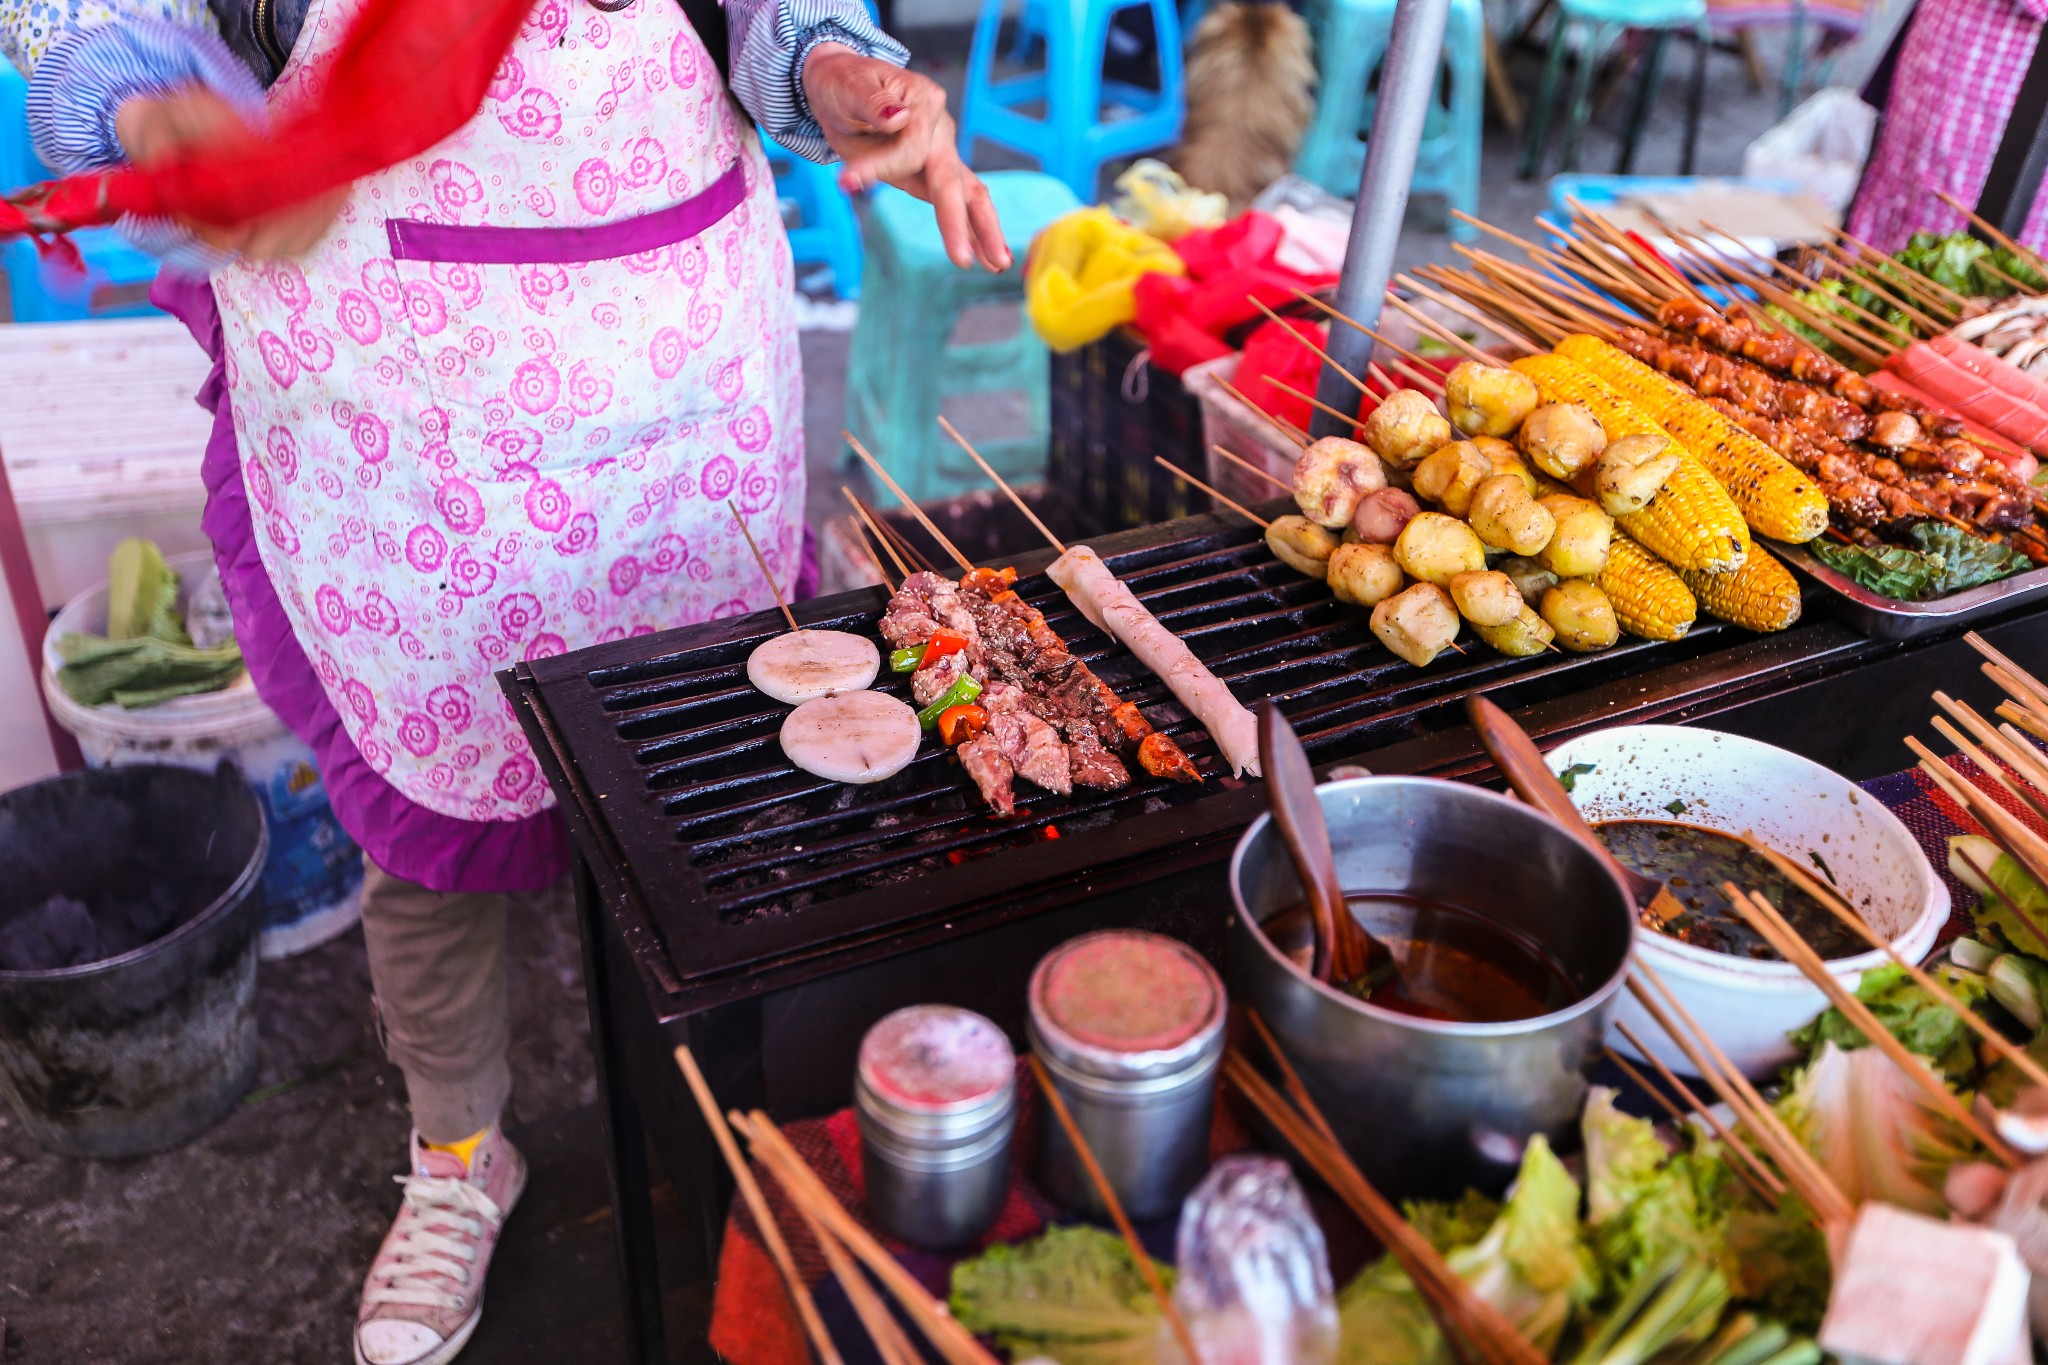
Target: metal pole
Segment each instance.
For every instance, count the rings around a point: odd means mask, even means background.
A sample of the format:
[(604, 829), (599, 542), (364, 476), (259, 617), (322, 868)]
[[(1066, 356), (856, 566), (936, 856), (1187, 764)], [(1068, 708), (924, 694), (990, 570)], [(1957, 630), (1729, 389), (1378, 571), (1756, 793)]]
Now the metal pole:
[[(1376, 326), (1392, 267), (1426, 115), (1438, 78), (1450, 0), (1398, 0), (1381, 74), (1379, 94), (1355, 206), (1346, 258), (1336, 297), (1336, 307), (1369, 326)], [(1362, 375), (1371, 353), (1372, 340), (1343, 323), (1330, 327), (1329, 354), (1353, 375)], [(1329, 365), (1324, 367), (1318, 386), (1319, 399), (1344, 411), (1356, 411), (1358, 391)], [(1348, 425), (1320, 412), (1313, 418), (1313, 435), (1351, 434)]]

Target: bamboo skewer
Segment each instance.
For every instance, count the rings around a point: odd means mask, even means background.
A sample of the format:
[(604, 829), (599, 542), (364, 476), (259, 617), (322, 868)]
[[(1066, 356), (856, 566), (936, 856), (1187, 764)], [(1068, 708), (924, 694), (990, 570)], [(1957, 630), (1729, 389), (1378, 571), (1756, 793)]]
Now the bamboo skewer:
[(1965, 1004), (1947, 986), (1896, 951), (1892, 944), (1873, 931), (1833, 887), (1827, 885), (1784, 856), (1746, 834), (1745, 841), (1873, 948), (1882, 952), (1920, 987), (1954, 1013), (1995, 1052), (2023, 1072), (2032, 1083), (2048, 1089), (2048, 1070), (2012, 1043)]
[(2008, 701), (1999, 704), (1994, 712), (2011, 723), (2000, 728), (2008, 731), (2014, 726), (2043, 741), (2048, 743), (2048, 723), (2015, 703)]
[(1043, 522), (1021, 497), (958, 431), (945, 416), (940, 415), (937, 419), (939, 425), (969, 456), (1055, 550), (1064, 555), (1068, 548)]
[(1596, 283), (1603, 291), (1615, 294), (1647, 310), (1654, 310), (1660, 295), (1667, 294), (1669, 290), (1659, 289), (1655, 293), (1645, 288), (1639, 276), (1626, 273), (1612, 259), (1613, 254), (1538, 218), (1536, 224), (1554, 237), (1563, 249), (1561, 254), (1570, 261), (1579, 263), (1574, 273), (1586, 278), (1589, 284)]
[[(1352, 325), (1398, 356), (1388, 364), (1401, 372), (1414, 385), (1440, 395), (1443, 391), (1441, 382), (1430, 377), (1431, 372), (1421, 358), (1396, 346), (1378, 334), (1354, 322)], [(1359, 390), (1362, 396), (1378, 398), (1364, 382), (1338, 364), (1322, 347), (1292, 328), (1284, 329)], [(1282, 321), (1277, 314), (1254, 297), (1252, 303), (1275, 321)], [(1409, 360), (1415, 361), (1415, 368), (1407, 364)]]
[(1440, 378), (1431, 378), (1435, 373), (1426, 358), (1397, 344), (1380, 332), (1347, 317), (1342, 319), (1350, 326), (1390, 351), (1396, 359), (1390, 362), (1414, 381), (1423, 382), (1425, 387), (1433, 386), (1441, 393), (1443, 384)]
[(884, 1365), (920, 1365), (922, 1358), (911, 1344), (873, 1286), (836, 1238), (805, 1208), (798, 1206), (798, 1214), (826, 1261), (829, 1270), (840, 1284)]
[[(1533, 270), (1485, 253), (1454, 245), (1454, 250), (1465, 256), (1484, 271), (1488, 267), (1517, 281), (1543, 305), (1554, 308), (1559, 298), (1569, 298), (1586, 307), (1605, 314), (1621, 325), (1641, 325), (1645, 317), (1630, 312), (1578, 282), (1576, 273), (1570, 280), (1547, 277)], [(1556, 262), (1556, 268), (1569, 271), (1569, 263), (1551, 253), (1544, 253), (1544, 259)]]
[(1421, 267), (1417, 274), (1468, 301), (1474, 308), (1499, 317), (1508, 318), (1540, 342), (1547, 342), (1564, 332), (1556, 320), (1561, 315), (1544, 310), (1542, 316), (1532, 313), (1519, 295), (1506, 292), (1494, 279), (1439, 267)]
[(1363, 381), (1339, 364), (1311, 339), (1287, 324), (1286, 320), (1256, 297), (1248, 294), (1247, 299), (1270, 320), (1279, 324), (1283, 330), (1312, 352), (1328, 366), (1356, 388), (1361, 393), (1369, 396), (1370, 392)]
[(1856, 248), (1861, 256), (1873, 264), (1894, 271), (1903, 286), (1911, 282), (1909, 287), (1923, 288), (1940, 298), (1945, 298), (1944, 311), (1955, 312), (1969, 301), (1967, 297), (1930, 277), (1904, 267), (1869, 243), (1850, 234), (1838, 227), (1832, 230), (1836, 238)]
[(674, 1057), (736, 1182), (740, 1194), (781, 1277), (792, 1304), (821, 1365), (842, 1365), (841, 1358), (808, 1290), (796, 1268), (787, 1245), (747, 1161), (743, 1157), (688, 1045), (677, 1046)]
[(2011, 671), (1989, 662), (1981, 665), (1983, 673), (2009, 695), (2012, 704), (2039, 724), (2048, 725), (2048, 703), (2028, 689), (2032, 679), (2023, 684)]
[(943, 550), (955, 560), (963, 571), (971, 568), (972, 564), (913, 500), (909, 498), (881, 464), (850, 432), (843, 430), (842, 435), (849, 445), (933, 538)]
[(1283, 1085), (1296, 1108), (1321, 1137), (1333, 1147), (1341, 1148), (1341, 1144), (1325, 1116), (1315, 1102), (1269, 1028), (1257, 1011), (1246, 1007), (1245, 1017), (1281, 1073)]
[(1305, 448), (1308, 443), (1305, 432), (1300, 431), (1294, 425), (1262, 407), (1228, 381), (1219, 378), (1215, 381), (1229, 395), (1261, 417), (1277, 431), (1299, 448)]
[(1690, 280), (1671, 265), (1643, 246), (1603, 216), (1592, 211), (1574, 197), (1568, 196), (1566, 201), (1574, 215), (1574, 227), (1582, 225), (1624, 253), (1643, 274), (1646, 282), (1654, 286), (1662, 284), (1665, 293), (1675, 288), (1681, 295), (1689, 295), (1703, 302), (1704, 298)]
[(1397, 296), (1392, 290), (1386, 292), (1386, 301), (1436, 338), (1462, 352), (1470, 359), (1488, 367), (1505, 368), (1505, 363), (1460, 335), (1453, 329)]
[(935, 565), (901, 532), (856, 496), (854, 500), (878, 534), (883, 535), (908, 562), (925, 572), (935, 572)]
[(1028, 1054), (1029, 1065), (1043, 1097), (1079, 1158), (1105, 1208), (1123, 1238), (1141, 1274), (1191, 1365), (1199, 1365), (1201, 1357), (1191, 1332), (1138, 1237), (1108, 1179), (1039, 1056), (1034, 1051)]
[(1433, 290), (1409, 275), (1396, 275), (1394, 282), (1416, 294), (1458, 314), (1477, 324), (1488, 328), (1527, 354), (1539, 354), (1544, 348), (1534, 345), (1526, 338), (1510, 330), (1503, 329), (1499, 319), (1490, 318), (1467, 303), (1453, 296)]
[(1925, 1092), (1928, 1098), (1975, 1137), (2000, 1163), (2013, 1167), (2019, 1163), (2012, 1150), (1959, 1099), (1923, 1059), (1906, 1047), (1870, 1010), (1868, 1006), (1828, 970), (1825, 963), (1764, 896), (1747, 894), (1729, 882), (1722, 885), (1736, 909), (1786, 960), (1795, 963), (1813, 984), (1820, 987), (1837, 1009), (1878, 1049), (1905, 1071)]
[[(1711, 231), (1736, 243), (1747, 256), (1765, 265), (1803, 289), (1813, 289), (1817, 283), (1776, 259), (1754, 250), (1739, 238), (1710, 224), (1702, 224)], [(1913, 331), (1878, 315), (1843, 296), (1836, 296), (1836, 301), (1870, 323), (1910, 342), (1918, 338)], [(1871, 292), (1885, 298), (1917, 321), (1923, 320), (1932, 331), (1942, 331), (1941, 326), (1890, 297), (1884, 290), (1873, 288)], [(1835, 274), (1841, 279), (1842, 272), (1838, 264)]]
[(1235, 454), (1218, 444), (1211, 447), (1214, 452), (1282, 491), (1291, 494), (1292, 486), (1289, 482), (1272, 474), (1262, 466)]
[[(2048, 278), (2048, 264), (2041, 256), (2017, 242), (1950, 194), (1936, 190), (1936, 197), (1953, 209), (1963, 213), (1973, 225), (1998, 244), (2018, 257), (2044, 278)], [(2037, 292), (2028, 286), (2024, 292), (2031, 294)]]
[[(1943, 791), (1984, 827), (1993, 839), (2038, 881), (2048, 886), (2048, 844), (1989, 796), (1960, 776), (1914, 736), (1907, 736), (1905, 743), (1921, 759), (1919, 766)], [(2048, 931), (2016, 902), (2006, 902), (2041, 944), (2048, 945)]]
[(1973, 630), (1965, 634), (1965, 642), (1985, 659), (1996, 666), (2030, 695), (2029, 709), (2040, 710), (2048, 715), (2048, 689), (2008, 656), (1993, 646), (1978, 632)]
[(1683, 1079), (1677, 1075), (1624, 1023), (1616, 1020), (1616, 1031), (1650, 1064), (1660, 1077), (1680, 1098), (1688, 1114), (1704, 1121), (1737, 1160), (1738, 1169), (1747, 1171), (1753, 1187), (1771, 1203), (1786, 1191), (1785, 1184), (1747, 1143), (1743, 1142)]
[(1872, 364), (1878, 363), (1895, 346), (1838, 316), (1830, 318), (1786, 291), (1754, 274), (1731, 266), (1731, 270), (1762, 298), (1782, 309), (1809, 327)]
[[(1655, 1102), (1675, 1124), (1683, 1129), (1702, 1114), (1687, 1111), (1671, 1098), (1641, 1070), (1612, 1048), (1603, 1045), (1602, 1051), (1609, 1061)], [(1732, 1168), (1766, 1204), (1775, 1204), (1777, 1196), (1758, 1177), (1747, 1164), (1738, 1159), (1730, 1162)], [(1741, 1150), (1725, 1143), (1729, 1146), (1732, 1157)]]
[(1931, 718), (1931, 725), (1961, 753), (2021, 803), (2023, 809), (2031, 811), (2038, 817), (2048, 819), (2048, 811), (2044, 811), (2039, 793), (2030, 793), (2006, 775), (2004, 768), (1941, 716)]
[(785, 618), (792, 634), (800, 632), (800, 628), (760, 549), (752, 536), (744, 518), (739, 512), (733, 500), (729, 498), (726, 503), (744, 537), (762, 575), (770, 587), (778, 606)]
[(1155, 456), (1153, 461), (1183, 481), (1205, 493), (1218, 502), (1263, 528), (1270, 528), (1271, 522), (1257, 515), (1162, 457)]
[(1833, 243), (1825, 243), (1822, 248), (1827, 257), (1838, 265), (1836, 277), (1864, 288), (1884, 299), (1904, 313), (1931, 335), (1947, 329), (1954, 319), (1940, 320), (1923, 311), (1918, 305), (1919, 296), (1911, 294), (1888, 277), (1863, 270), (1860, 262)]
[(1340, 410), (1296, 389), (1274, 376), (1266, 375), (1261, 377), (1266, 383), (1308, 404), (1313, 408), (1349, 424), (1357, 431), (1363, 431), (1365, 424), (1355, 415), (1347, 415)]
[(1854, 274), (1856, 282), (1889, 299), (1906, 301), (1899, 305), (1913, 315), (1931, 322), (1933, 331), (1939, 332), (1953, 325), (1959, 315), (1958, 310), (1939, 296), (1915, 285), (1929, 285), (1933, 282), (1883, 257), (1873, 259), (1870, 252), (1861, 250), (1853, 254), (1838, 241), (1822, 244), (1822, 252)]
[(734, 1127), (747, 1138), (754, 1153), (792, 1199), (812, 1215), (880, 1280), (950, 1365), (997, 1365), (992, 1355), (854, 1218), (827, 1188), (764, 1112), (757, 1110), (748, 1116), (730, 1115)]
[(883, 532), (861, 500), (842, 484), (841, 492), (853, 507), (865, 532), (871, 532), (895, 565), (900, 578), (907, 578), (911, 572), (902, 558), (898, 554), (894, 545)]

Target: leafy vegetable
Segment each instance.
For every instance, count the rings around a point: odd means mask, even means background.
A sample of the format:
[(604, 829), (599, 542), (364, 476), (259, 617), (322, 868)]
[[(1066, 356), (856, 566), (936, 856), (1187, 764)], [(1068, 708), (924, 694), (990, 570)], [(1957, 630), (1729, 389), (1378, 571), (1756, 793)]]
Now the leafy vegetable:
[(1589, 763), (1575, 763), (1567, 767), (1559, 776), (1560, 784), (1567, 793), (1574, 792), (1577, 778), (1591, 773), (1596, 770), (1597, 765)]
[(1501, 1202), (1469, 1188), (1457, 1203), (1421, 1201), (1404, 1205), (1404, 1213), (1411, 1225), (1442, 1254), (1479, 1242), (1501, 1213)]
[(2030, 566), (2025, 556), (2009, 547), (1941, 522), (1918, 522), (1909, 532), (1914, 547), (1890, 544), (1868, 547), (1816, 540), (1806, 547), (1821, 561), (1871, 591), (1899, 601), (1924, 601), (2006, 577)]
[(1946, 1211), (1941, 1186), (1950, 1166), (1969, 1153), (1971, 1139), (1944, 1113), (1934, 1107), (1917, 1084), (1884, 1053), (1870, 1047), (1848, 1052), (1829, 1040), (1796, 1076), (1777, 1109), (1853, 1203), (1876, 1199), (1935, 1216)]
[(109, 557), (109, 587), (106, 638), (113, 641), (152, 638), (188, 645), (192, 643), (176, 613), (179, 577), (166, 563), (158, 547), (149, 540), (130, 538), (119, 543)]
[(2024, 954), (2006, 953), (1994, 960), (1986, 975), (1989, 993), (2032, 1034), (2040, 1030), (2044, 1020), (2043, 993), (2048, 986), (2048, 964)]
[[(1902, 967), (1888, 963), (1864, 972), (1855, 993), (1881, 1023), (1910, 1050), (1932, 1060), (1938, 1070), (1954, 1083), (1966, 1083), (1974, 1074), (1976, 1063), (1972, 1032), (1955, 1013), (1913, 981)], [(1792, 1042), (1808, 1054), (1826, 1043), (1850, 1052), (1868, 1045), (1863, 1033), (1838, 1010), (1831, 1008), (1789, 1035)], [(1976, 976), (1959, 974), (1945, 984), (1965, 1004), (1973, 1007), (1985, 997), (1984, 983)]]
[(1788, 1194), (1774, 1211), (1739, 1207), (1732, 1211), (1727, 1222), (1727, 1264), (1733, 1270), (1736, 1299), (1753, 1305), (1797, 1331), (1816, 1332), (1824, 1315), (1832, 1283), (1832, 1265), (1826, 1238), (1797, 1198)]
[[(1157, 1354), (1160, 1313), (1122, 1238), (1092, 1226), (1054, 1226), (1029, 1243), (995, 1246), (977, 1258), (957, 1264), (952, 1272), (950, 1310), (972, 1332), (991, 1335), (1018, 1360), (1033, 1354), (1049, 1355), (1065, 1365), (1151, 1365)], [(1171, 1269), (1162, 1265), (1158, 1270), (1171, 1286)]]
[(2016, 949), (2038, 956), (2048, 956), (2048, 942), (2027, 920), (2048, 928), (2048, 893), (2025, 868), (1985, 836), (1966, 835), (1951, 837), (1949, 867), (1953, 874), (1981, 897), (1974, 921), (1979, 930), (1995, 930)]
[(1995, 248), (1963, 231), (1942, 237), (1917, 232), (1894, 258), (1902, 265), (1964, 295), (2002, 298), (2015, 292), (2014, 286), (1985, 266), (1989, 265), (2036, 290), (2048, 283), (2018, 254), (2004, 248)]
[(1729, 1174), (1717, 1155), (1705, 1152), (1669, 1153), (1649, 1121), (1624, 1114), (1614, 1107), (1614, 1090), (1595, 1087), (1580, 1119), (1586, 1152), (1589, 1233), (1607, 1293), (1626, 1293), (1672, 1259), (1714, 1261), (1719, 1258), (1726, 1193), (1721, 1186)]
[(1704, 1340), (1712, 1332), (1730, 1296), (1727, 1278), (1706, 1258), (1674, 1252), (1657, 1265), (1636, 1278), (1620, 1301), (1593, 1328), (1571, 1365), (1640, 1365), (1673, 1345)]

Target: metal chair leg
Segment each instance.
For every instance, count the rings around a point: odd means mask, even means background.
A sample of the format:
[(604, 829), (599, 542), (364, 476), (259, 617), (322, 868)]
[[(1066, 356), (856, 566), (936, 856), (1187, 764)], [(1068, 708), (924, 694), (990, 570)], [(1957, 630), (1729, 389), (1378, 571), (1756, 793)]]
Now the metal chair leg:
[(1625, 175), (1631, 174), (1643, 127), (1648, 118), (1661, 75), (1666, 48), (1670, 34), (1668, 29), (1659, 29), (1654, 33), (1628, 117), (1614, 174)]
[(1559, 168), (1560, 173), (1568, 174), (1575, 170), (1581, 137), (1590, 118), (1590, 103), (1592, 79), (1600, 59), (1615, 31), (1613, 24), (1601, 23), (1592, 26), (1585, 46), (1578, 56), (1574, 70), (1565, 137)]
[(1807, 29), (1807, 16), (1805, 0), (1793, 0), (1792, 16), (1787, 38), (1784, 72), (1782, 76), (1778, 117), (1781, 121), (1788, 116), (1795, 104), (1804, 80), (1806, 59)]
[(1696, 30), (1694, 37), (1694, 63), (1688, 99), (1680, 171), (1681, 176), (1694, 175), (1703, 108), (1707, 61), (1712, 43), (1711, 28), (1703, 17)]
[(1552, 34), (1537, 98), (1530, 123), (1519, 178), (1526, 180), (1533, 178), (1540, 168), (1553, 110), (1567, 44), (1567, 31), (1571, 21), (1560, 12)]

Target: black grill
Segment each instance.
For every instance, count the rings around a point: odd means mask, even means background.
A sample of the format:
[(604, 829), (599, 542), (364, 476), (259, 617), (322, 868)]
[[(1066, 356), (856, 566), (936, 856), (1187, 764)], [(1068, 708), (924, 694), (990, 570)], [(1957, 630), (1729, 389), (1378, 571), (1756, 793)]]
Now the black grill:
[[(1016, 818), (992, 818), (957, 763), (934, 743), (890, 781), (861, 788), (817, 781), (786, 762), (776, 739), (784, 708), (747, 685), (744, 668), (750, 649), (786, 627), (776, 612), (735, 618), (527, 663), (506, 678), (558, 790), (574, 794), (571, 822), (606, 882), (636, 902), (663, 942), (661, 986), (708, 1006), (754, 992), (792, 964), (936, 923), (952, 928), (1026, 913), (1032, 893), (1083, 878), (1100, 888), (1195, 846), (1231, 838), (1264, 804), (1258, 784), (1228, 778), (1214, 744), (1157, 679), (1082, 617), (1040, 572), (1050, 554), (1020, 556), (1018, 592), (1042, 610), (1073, 651), (1182, 746), (1209, 780), (1188, 786), (1143, 777), (1121, 792), (1042, 793), (1019, 780)], [(1420, 672), (1392, 657), (1370, 636), (1364, 611), (1335, 602), (1325, 587), (1276, 562), (1254, 529), (1199, 517), (1094, 540), (1119, 577), (1246, 703), (1276, 698), (1322, 765), (1459, 721), (1444, 700), (1509, 686), (1524, 705), (1707, 649), (1722, 628), (1704, 625), (1679, 644), (1628, 643), (1598, 655), (1507, 659), (1473, 641)], [(800, 605), (802, 623), (874, 636), (885, 594), (874, 588)], [(886, 674), (877, 685), (907, 698), (907, 680)]]

